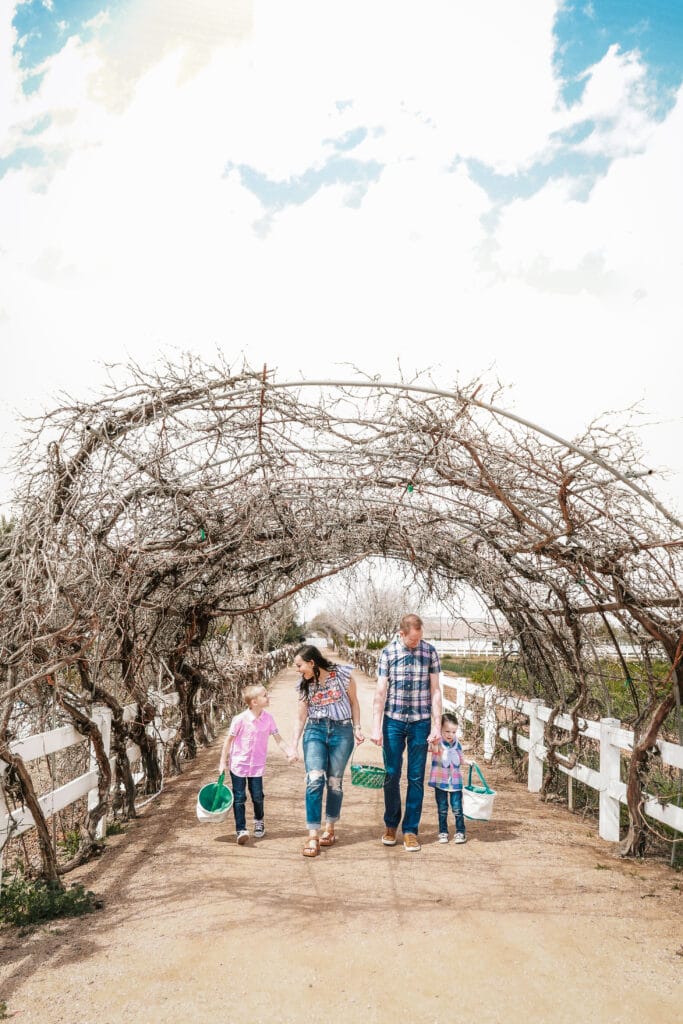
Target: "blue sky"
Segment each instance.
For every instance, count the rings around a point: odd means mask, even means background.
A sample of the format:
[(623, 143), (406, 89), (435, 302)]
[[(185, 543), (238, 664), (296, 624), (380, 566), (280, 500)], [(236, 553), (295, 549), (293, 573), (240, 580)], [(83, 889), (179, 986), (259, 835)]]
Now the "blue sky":
[(559, 12), (556, 24), (558, 47), (557, 63), (563, 78), (567, 81), (566, 97), (576, 96), (579, 77), (586, 68), (598, 62), (610, 45), (617, 44), (623, 50), (639, 49), (651, 72), (653, 85), (664, 93), (678, 88), (683, 78), (683, 6), (676, 0), (593, 0), (587, 2), (569, 0)]
[(13, 22), (17, 35), (15, 51), (24, 69), (33, 70), (46, 59), (59, 51), (69, 36), (83, 34), (86, 23), (102, 12), (108, 10), (114, 12), (125, 6), (120, 0), (116, 0), (104, 5), (101, 0), (28, 0), (16, 7)]
[(574, 434), (605, 409), (642, 408), (641, 437), (654, 465), (669, 468), (656, 478), (683, 503), (683, 453), (676, 439), (682, 425), (677, 388), (683, 343), (680, 179), (683, 174), (683, 7), (679, 2), (512, 0), (345, 0), (342, 18), (337, 0), (50, 0), (14, 1), (0, 9), (0, 89), (9, 102), (0, 111), (0, 280), (0, 343), (9, 356), (0, 393), (0, 466), (17, 437), (17, 414), (49, 405), (60, 389), (84, 394), (104, 380), (103, 364), (134, 358), (148, 362), (184, 349), (276, 366), (284, 372), (347, 376), (349, 364), (376, 375), (430, 371), (442, 384), (484, 375), (509, 385), (508, 405), (559, 433)]
[[(647, 89), (657, 98), (658, 113), (663, 117), (674, 101), (675, 92), (683, 80), (683, 4), (674, 0), (567, 0), (559, 6), (554, 24), (555, 46), (554, 61), (560, 79), (562, 99), (570, 105), (579, 99), (587, 83), (586, 70), (600, 61), (611, 47), (640, 52), (648, 68)], [(106, 15), (109, 20), (126, 16), (135, 3), (130, 0), (114, 0), (104, 5), (101, 0), (27, 0), (16, 7), (13, 23), (16, 33), (14, 52), (26, 74), (23, 87), (28, 93), (37, 87), (40, 64), (60, 50), (70, 36), (91, 37), (94, 30), (87, 25), (98, 15)], [(533, 194), (549, 180), (567, 173), (576, 179), (576, 194), (579, 198), (604, 173), (610, 162), (609, 155), (579, 153), (574, 143), (591, 131), (594, 122), (588, 121), (559, 134), (555, 153), (513, 173), (502, 174), (482, 161), (470, 160), (469, 172), (497, 203)], [(345, 160), (334, 154), (323, 166), (307, 168), (302, 174), (283, 181), (271, 179), (256, 168), (241, 165), (242, 179), (269, 211), (305, 201), (323, 184), (343, 180), (357, 184), (361, 196), (365, 183), (377, 177), (379, 166), (371, 160), (366, 166), (351, 158)], [(0, 161), (0, 174), (15, 161), (19, 165), (41, 160), (37, 148), (23, 146)], [(336, 150), (353, 150), (367, 134), (366, 127), (356, 127), (335, 143)]]
[[(616, 44), (626, 51), (638, 47), (651, 70), (654, 79), (662, 89), (677, 88), (683, 77), (683, 6), (675, 0), (567, 0), (558, 12), (555, 28), (558, 44), (557, 64), (570, 89), (579, 75), (589, 66), (598, 62), (610, 45)], [(18, 37), (15, 48), (24, 69), (31, 70), (60, 49), (69, 35), (82, 32), (83, 26), (98, 14), (107, 11), (112, 15), (122, 12), (130, 4), (124, 0), (110, 0), (109, 4), (98, 0), (27, 0), (16, 7), (13, 22)]]

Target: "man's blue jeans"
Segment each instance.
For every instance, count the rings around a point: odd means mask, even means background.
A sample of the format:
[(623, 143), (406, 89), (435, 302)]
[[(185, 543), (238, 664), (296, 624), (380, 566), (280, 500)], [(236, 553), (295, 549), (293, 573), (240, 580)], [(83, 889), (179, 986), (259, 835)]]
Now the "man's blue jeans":
[(246, 798), (247, 784), (253, 802), (254, 816), (255, 821), (262, 821), (264, 814), (264, 794), (262, 777), (241, 777), (230, 772), (233, 790), (233, 807), (235, 819), (236, 831), (240, 832), (246, 829)]
[(407, 785), (405, 811), (402, 823), (402, 833), (418, 833), (423, 804), (425, 767), (428, 749), (427, 742), (431, 727), (430, 719), (407, 723), (385, 716), (383, 723), (383, 739), (385, 766), (387, 774), (384, 786), (385, 813), (384, 818), (385, 825), (390, 828), (398, 828), (402, 811), (400, 787), (404, 749), (407, 745)]
[(351, 721), (341, 722), (323, 718), (318, 720), (310, 719), (306, 725), (303, 736), (303, 749), (306, 772), (306, 827), (311, 830), (320, 828), (322, 820), (323, 794), (326, 786), (325, 813), (326, 822), (333, 823), (339, 820), (343, 798), (342, 781), (344, 772), (354, 747), (354, 735)]
[(439, 825), (439, 833), (445, 833), (449, 830), (447, 823), (449, 802), (455, 818), (455, 832), (465, 834), (466, 832), (462, 801), (462, 790), (450, 791), (435, 788), (435, 794)]

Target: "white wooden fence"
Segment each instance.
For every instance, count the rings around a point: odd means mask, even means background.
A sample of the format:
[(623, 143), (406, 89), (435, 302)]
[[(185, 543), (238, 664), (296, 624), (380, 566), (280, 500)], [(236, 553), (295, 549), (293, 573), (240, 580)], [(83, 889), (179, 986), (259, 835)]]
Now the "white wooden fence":
[[(65, 784), (40, 796), (38, 801), (44, 816), (49, 817), (83, 797), (88, 797), (88, 809), (94, 808), (98, 801), (98, 770), (94, 751), (90, 749), (88, 771)], [(20, 755), (27, 763), (88, 741), (72, 726), (69, 725), (14, 741), (9, 745), (12, 752)], [(149, 698), (156, 708), (156, 715), (146, 728), (147, 734), (155, 738), (160, 764), (163, 765), (164, 744), (176, 734), (176, 729), (163, 727), (163, 709), (178, 704), (178, 694), (173, 692), (168, 694), (156, 693)], [(0, 787), (0, 850), (10, 835), (16, 837), (36, 825), (32, 815), (25, 806), (9, 811)], [(91, 716), (101, 732), (105, 752), (109, 756), (111, 747), (111, 710), (103, 705), (96, 705)], [(126, 751), (130, 764), (135, 764), (141, 756), (140, 747), (130, 742)], [(124, 706), (123, 721), (134, 721), (138, 710), (137, 703)], [(98, 823), (97, 837), (102, 839), (106, 828), (106, 817)], [(0, 776), (7, 770), (7, 764), (0, 759)], [(142, 777), (142, 772), (133, 775), (135, 781)], [(111, 757), (112, 777), (115, 759)]]
[[(95, 808), (98, 801), (98, 774), (96, 757), (90, 749), (88, 771), (57, 788), (44, 793), (38, 801), (44, 815), (49, 817), (87, 795), (89, 809)], [(27, 763), (88, 741), (72, 726), (67, 726), (12, 741), (9, 746), (13, 753), (18, 753)], [(163, 709), (179, 704), (177, 691), (151, 693), (149, 699), (156, 709), (155, 717), (146, 727), (147, 734), (156, 739), (159, 762), (163, 769), (165, 744), (177, 734), (177, 729), (163, 727)], [(33, 816), (25, 806), (11, 810), (6, 806), (2, 787), (0, 787), (0, 872), (5, 843), (11, 837), (15, 837), (35, 826)], [(91, 716), (100, 730), (106, 754), (111, 754), (111, 710), (105, 706), (95, 705)], [(277, 671), (277, 662), (280, 655), (287, 653), (288, 648), (280, 648), (266, 655), (260, 670), (263, 678), (268, 679)], [(137, 744), (129, 743), (125, 749), (129, 760), (133, 765), (140, 759), (141, 753)], [(138, 712), (138, 704), (133, 703), (123, 707), (123, 721), (134, 721)], [(106, 816), (98, 822), (97, 837), (103, 838), (106, 828)], [(0, 778), (7, 772), (7, 764), (0, 759)], [(134, 782), (142, 778), (143, 772), (133, 772)], [(115, 758), (110, 758), (113, 776)], [(216, 723), (211, 715), (210, 724), (215, 729)]]
[[(543, 742), (543, 723), (547, 721), (552, 711), (539, 700), (526, 700), (499, 693), (495, 687), (476, 684), (466, 678), (441, 675), (441, 683), (456, 691), (456, 702), (444, 700), (444, 706), (454, 709), (461, 720), (475, 721), (475, 713), (467, 704), (468, 696), (478, 697), (483, 703), (483, 713), (479, 716), (484, 735), (484, 759), (491, 760), (498, 736), (507, 742), (512, 742), (513, 729), (498, 721), (497, 708), (503, 708), (528, 717), (528, 735), (516, 732), (517, 747), (528, 752), (528, 788), (532, 793), (540, 791), (547, 752)], [(634, 732), (622, 728), (618, 719), (604, 718), (597, 722), (580, 719), (580, 733), (599, 744), (599, 771), (578, 763), (571, 769), (558, 763), (559, 771), (599, 792), (599, 834), (605, 841), (619, 841), (620, 803), (626, 803), (626, 786), (621, 780), (621, 752), (633, 750)], [(89, 808), (96, 806), (98, 798), (98, 775), (96, 759), (91, 749), (88, 771), (65, 784), (42, 795), (38, 800), (45, 816), (49, 817), (87, 795)], [(28, 762), (87, 741), (72, 725), (59, 728), (12, 742), (11, 749)], [(24, 806), (11, 811), (6, 806), (0, 788), (0, 850), (10, 834), (16, 837), (34, 826), (33, 816)], [(165, 743), (175, 735), (176, 730), (163, 727), (162, 714), (165, 707), (177, 704), (178, 694), (153, 694), (156, 715), (145, 731), (156, 739), (161, 765)], [(645, 797), (644, 812), (650, 817), (683, 834), (683, 809), (671, 803), (664, 804), (652, 797)], [(683, 746), (659, 739), (656, 744), (664, 764), (683, 770)], [(106, 754), (110, 753), (111, 711), (102, 705), (93, 708), (93, 717), (101, 732)], [(556, 716), (554, 726), (571, 732), (572, 722), (569, 715)], [(132, 743), (127, 746), (128, 757), (133, 765), (140, 757), (140, 749)], [(131, 704), (124, 709), (124, 720), (134, 720), (138, 705)], [(106, 821), (103, 817), (98, 826), (99, 838), (105, 833)], [(0, 775), (6, 771), (7, 765), (0, 760)]]
[[(499, 693), (495, 687), (476, 684), (464, 677), (442, 676), (441, 683), (456, 691), (456, 702), (444, 699), (444, 707), (455, 711), (460, 721), (474, 722), (477, 716), (467, 705), (467, 696), (475, 696), (483, 702), (483, 712), (479, 717), (484, 734), (484, 759), (489, 760), (493, 757), (497, 737), (512, 743), (513, 729), (499, 722), (497, 709), (501, 707), (528, 717), (528, 736), (516, 732), (517, 747), (528, 752), (528, 789), (532, 792), (540, 791), (544, 772), (543, 763), (548, 757), (544, 743), (544, 722), (548, 721), (552, 710), (537, 699), (527, 700)], [(599, 792), (599, 835), (606, 841), (619, 842), (620, 803), (626, 803), (626, 784), (621, 781), (621, 752), (633, 750), (634, 732), (622, 728), (619, 719), (603, 718), (598, 722), (581, 719), (579, 733), (599, 744), (599, 771), (578, 763), (572, 769), (558, 763), (559, 771)], [(643, 809), (645, 814), (683, 834), (683, 808), (646, 795)], [(683, 770), (683, 746), (659, 739), (656, 744), (663, 763)], [(554, 727), (570, 732), (573, 727), (571, 716), (561, 715), (555, 718)]]

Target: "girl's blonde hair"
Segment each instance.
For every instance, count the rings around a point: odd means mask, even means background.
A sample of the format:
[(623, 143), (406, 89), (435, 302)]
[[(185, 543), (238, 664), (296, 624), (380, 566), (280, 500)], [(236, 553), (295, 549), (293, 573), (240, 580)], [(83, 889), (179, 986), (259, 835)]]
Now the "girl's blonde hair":
[(250, 684), (242, 689), (241, 694), (243, 703), (248, 706), (251, 702), (260, 692), (264, 688), (262, 684)]

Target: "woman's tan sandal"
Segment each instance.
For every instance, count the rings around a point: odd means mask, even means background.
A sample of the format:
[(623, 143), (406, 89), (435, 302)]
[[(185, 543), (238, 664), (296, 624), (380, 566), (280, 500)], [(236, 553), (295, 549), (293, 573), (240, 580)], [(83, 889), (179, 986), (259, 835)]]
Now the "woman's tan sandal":
[(305, 844), (302, 850), (303, 857), (313, 857), (318, 856), (320, 849), (320, 840), (316, 837), (310, 837)]
[(326, 830), (321, 834), (319, 841), (321, 847), (331, 847), (336, 841), (336, 836), (334, 832)]

